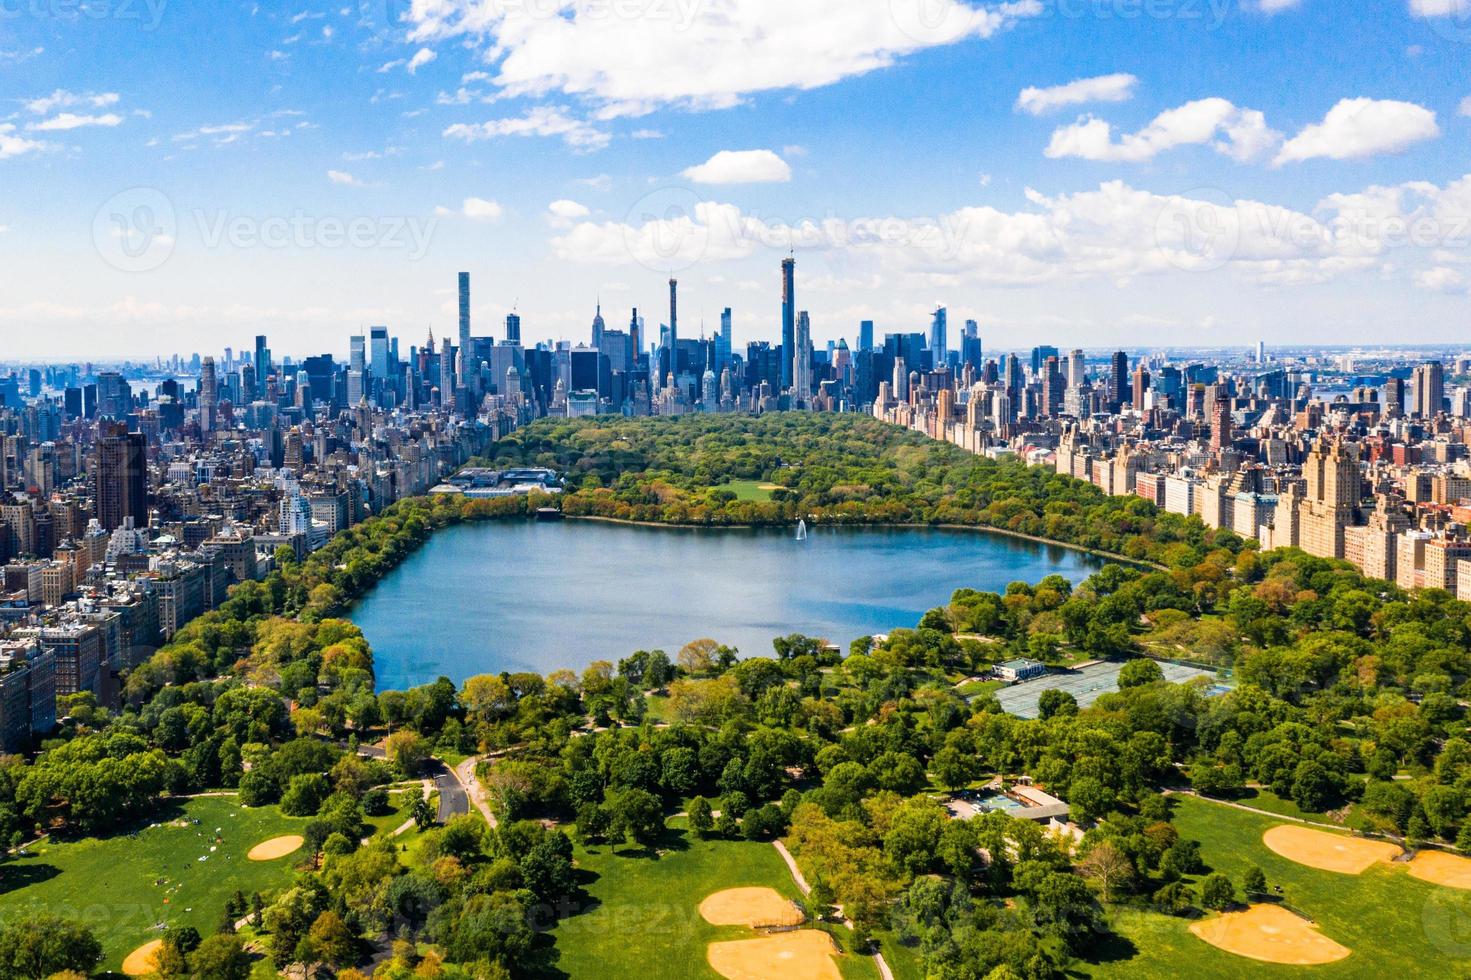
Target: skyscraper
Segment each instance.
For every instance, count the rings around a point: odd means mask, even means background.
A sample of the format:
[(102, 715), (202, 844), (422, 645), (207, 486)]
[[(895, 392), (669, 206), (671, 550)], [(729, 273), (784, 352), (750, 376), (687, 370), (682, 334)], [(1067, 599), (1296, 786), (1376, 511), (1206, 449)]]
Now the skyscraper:
[(256, 335), (254, 349), (254, 359), (256, 391), (250, 394), (257, 395), (264, 393), (266, 380), (269, 373), (270, 353), (266, 345), (268, 338), (264, 335)]
[(1151, 375), (1141, 362), (1136, 368), (1133, 377), (1132, 403), (1135, 410), (1142, 412), (1145, 406), (1145, 396), (1150, 387)]
[(201, 431), (206, 434), (214, 430), (216, 411), (218, 404), (218, 385), (213, 356), (204, 358), (202, 362), (198, 396), (199, 408), (199, 419)]
[(505, 323), (506, 331), (506, 343), (513, 345), (520, 345), (521, 341), (521, 323), (519, 315), (515, 313), (507, 314)]
[(874, 322), (871, 320), (864, 320), (860, 322), (859, 346), (858, 347), (859, 352), (864, 352), (873, 350), (874, 338)]
[(388, 330), (386, 326), (372, 326), (370, 330), (370, 345), (372, 374), (381, 384), (389, 380), (392, 373), (390, 369), (389, 358)]
[(1223, 385), (1219, 385), (1215, 387), (1211, 416), (1211, 437), (1210, 446), (1213, 451), (1218, 452), (1231, 446), (1233, 441), (1232, 397)]
[(783, 347), (782, 368), (782, 385), (784, 389), (792, 386), (792, 353), (796, 345), (795, 338), (795, 259), (790, 256), (782, 260), (782, 343)]
[(601, 315), (600, 300), (596, 307), (591, 329), (591, 346), (595, 349), (601, 350), (603, 347), (603, 336), (606, 328), (605, 321)]
[(722, 310), (720, 322), (720, 330), (716, 337), (715, 346), (715, 370), (718, 372), (729, 366), (732, 360), (733, 341), (732, 322), (732, 310), (729, 306)]
[(471, 338), (470, 274), (466, 272), (459, 272), (458, 279), (459, 343), (462, 350), (468, 351), (472, 349)]
[(1031, 356), (1031, 364), (1033, 376), (1040, 376), (1046, 360), (1050, 357), (1055, 358), (1059, 356), (1059, 351), (1055, 346), (1041, 345), (1032, 349)]
[(1111, 371), (1109, 379), (1108, 396), (1110, 408), (1116, 411), (1124, 401), (1129, 383), (1128, 358), (1126, 352), (1118, 351), (1111, 357)]
[(961, 360), (963, 364), (971, 367), (977, 375), (983, 370), (983, 351), (982, 342), (977, 321), (973, 319), (967, 319), (963, 329), (961, 351)]
[[(94, 514), (105, 531), (115, 530), (130, 519), (136, 528), (146, 527), (148, 523), (147, 494), (147, 444), (144, 434), (137, 432), (129, 433), (123, 424), (104, 428), (105, 435), (98, 439), (94, 451), (94, 477), (96, 482), (94, 498)], [(212, 358), (205, 361), (213, 369)]]
[(797, 398), (803, 400), (810, 398), (812, 391), (811, 379), (812, 363), (810, 328), (810, 319), (806, 310), (798, 314), (795, 327), (795, 341), (792, 359), (793, 386)]
[(938, 306), (933, 314), (930, 332), (930, 346), (933, 368), (938, 370), (944, 367), (947, 359), (947, 346), (948, 342), (947, 331), (947, 309), (943, 306)]
[(677, 280), (671, 277), (669, 281), (669, 322), (665, 345), (667, 352), (667, 363), (666, 367), (667, 375), (677, 377), (678, 372), (677, 355), (678, 348), (677, 317)]
[(442, 347), (440, 363), (440, 383), (441, 405), (447, 407), (453, 405), (456, 383), (454, 365), (455, 356), (452, 347), (451, 340), (445, 336), (442, 340)]
[(1414, 415), (1421, 418), (1433, 418), (1442, 411), (1444, 399), (1444, 371), (1441, 361), (1432, 361), (1415, 368), (1412, 378), (1412, 402)]

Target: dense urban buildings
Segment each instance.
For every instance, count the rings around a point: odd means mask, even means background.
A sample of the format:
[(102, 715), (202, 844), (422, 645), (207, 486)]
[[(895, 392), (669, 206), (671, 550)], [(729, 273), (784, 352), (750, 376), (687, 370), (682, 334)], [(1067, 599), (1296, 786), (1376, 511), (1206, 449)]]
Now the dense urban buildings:
[(559, 488), (550, 471), (452, 473), (498, 438), (537, 417), (783, 411), (863, 411), (990, 457), (1013, 456), (1258, 541), (1352, 562), (1373, 577), (1471, 596), (1471, 357), (1458, 350), (1247, 350), (1093, 351), (1039, 345), (986, 357), (978, 320), (968, 319), (952, 344), (944, 305), (919, 329), (879, 334), (871, 319), (855, 324), (855, 340), (813, 345), (813, 315), (796, 307), (796, 260), (780, 261), (779, 343), (736, 343), (737, 311), (725, 306), (713, 337), (680, 332), (677, 278), (668, 280), (668, 321), (651, 330), (635, 307), (625, 329), (610, 328), (596, 303), (588, 342), (555, 341), (523, 346), (520, 314), (506, 315), (502, 337), (476, 336), (470, 326), (470, 273), (458, 275), (458, 333), (407, 347), (383, 324), (348, 338), (345, 362), (335, 353), (277, 357), (263, 333), (241, 350), (122, 364), (16, 364), (0, 369), (0, 484), (0, 749), (16, 749), (55, 724), (57, 699), (82, 692), (115, 698), (118, 678), (194, 617), (222, 602), (231, 583), (265, 577), (283, 552), (301, 556), (401, 497), (430, 491), (482, 496)]

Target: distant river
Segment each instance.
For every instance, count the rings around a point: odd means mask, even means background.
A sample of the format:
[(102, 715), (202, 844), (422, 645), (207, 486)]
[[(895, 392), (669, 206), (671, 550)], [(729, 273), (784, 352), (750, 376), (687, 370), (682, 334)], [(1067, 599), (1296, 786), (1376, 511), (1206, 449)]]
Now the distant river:
[(771, 638), (795, 632), (825, 637), (844, 646), (859, 636), (913, 627), (928, 609), (944, 604), (958, 587), (1002, 591), (1012, 581), (1034, 582), (1054, 572), (1079, 582), (1102, 564), (1101, 560), (1074, 550), (986, 533), (924, 529), (813, 529), (807, 542), (795, 541), (793, 530), (755, 529), (701, 530), (635, 526), (573, 520), (559, 523), (488, 522), (464, 524), (441, 530), (359, 602), (350, 614), (373, 646), (379, 689), (404, 689), (446, 676), (458, 683), (473, 674), (582, 668), (594, 660), (622, 658), (639, 649), (664, 649), (671, 655), (692, 638), (712, 637), (748, 656), (771, 656)]

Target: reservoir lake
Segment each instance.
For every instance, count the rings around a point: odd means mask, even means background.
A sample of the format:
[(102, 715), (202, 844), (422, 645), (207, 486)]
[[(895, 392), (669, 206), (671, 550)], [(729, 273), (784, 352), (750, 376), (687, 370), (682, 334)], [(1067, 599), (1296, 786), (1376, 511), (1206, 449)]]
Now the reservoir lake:
[(551, 523), (488, 521), (441, 529), (359, 601), (349, 614), (373, 647), (378, 689), (402, 690), (446, 676), (457, 683), (477, 674), (583, 668), (594, 660), (616, 661), (640, 649), (663, 649), (672, 657), (688, 641), (706, 636), (735, 647), (745, 656), (772, 656), (771, 638), (793, 632), (823, 637), (842, 646), (861, 636), (914, 627), (928, 609), (945, 604), (958, 587), (1001, 592), (1012, 581), (1034, 582), (1055, 573), (1077, 583), (1102, 566), (1105, 560), (1076, 550), (980, 531), (909, 528), (812, 528), (806, 541), (795, 540), (794, 529), (683, 529), (573, 520)]

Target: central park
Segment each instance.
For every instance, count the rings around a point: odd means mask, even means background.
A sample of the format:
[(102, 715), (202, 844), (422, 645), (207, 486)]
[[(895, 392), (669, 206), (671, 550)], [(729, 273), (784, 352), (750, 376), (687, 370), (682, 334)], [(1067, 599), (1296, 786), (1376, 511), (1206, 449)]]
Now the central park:
[[(545, 466), (563, 475), (564, 493), (485, 499), (440, 495), (400, 501), (300, 561), (286, 551), (265, 581), (244, 583), (126, 677), (119, 705), (74, 698), (55, 736), (0, 765), (0, 977), (143, 975), (207, 980), (317, 974), (354, 978), (789, 977), (1007, 978), (1460, 975), (1471, 962), (1471, 741), (1466, 737), (1471, 607), (1440, 591), (1408, 591), (1292, 549), (1263, 553), (1249, 540), (1017, 461), (983, 459), (867, 417), (782, 415), (540, 421), (496, 443), (484, 467)], [(824, 580), (772, 617), (690, 585), (693, 557), (659, 563), (683, 540), (727, 532), (752, 545), (722, 582), (774, 577), (785, 595), (823, 571), (780, 569), (798, 521), (813, 529), (809, 546), (844, 541), (836, 565), (862, 563), (858, 541), (899, 541), (882, 560), (900, 595), (861, 591), (869, 572), (834, 569), (831, 600), (855, 609), (820, 610)], [(467, 531), (607, 551), (624, 527), (661, 526), (645, 550), (652, 572), (588, 591), (488, 542), (472, 593), (453, 593), (471, 628), (446, 636), (431, 614), (441, 551)], [(1007, 712), (1001, 665), (1036, 662), (1045, 675), (1033, 718)], [(616, 629), (595, 617), (622, 589), (680, 614), (657, 622), (641, 611)], [(1101, 663), (1114, 682), (1085, 698), (1060, 681)], [(420, 606), (375, 615), (379, 585), (422, 594)], [(551, 507), (570, 520), (533, 539), (534, 515)], [(388, 619), (405, 630), (373, 648)]]

